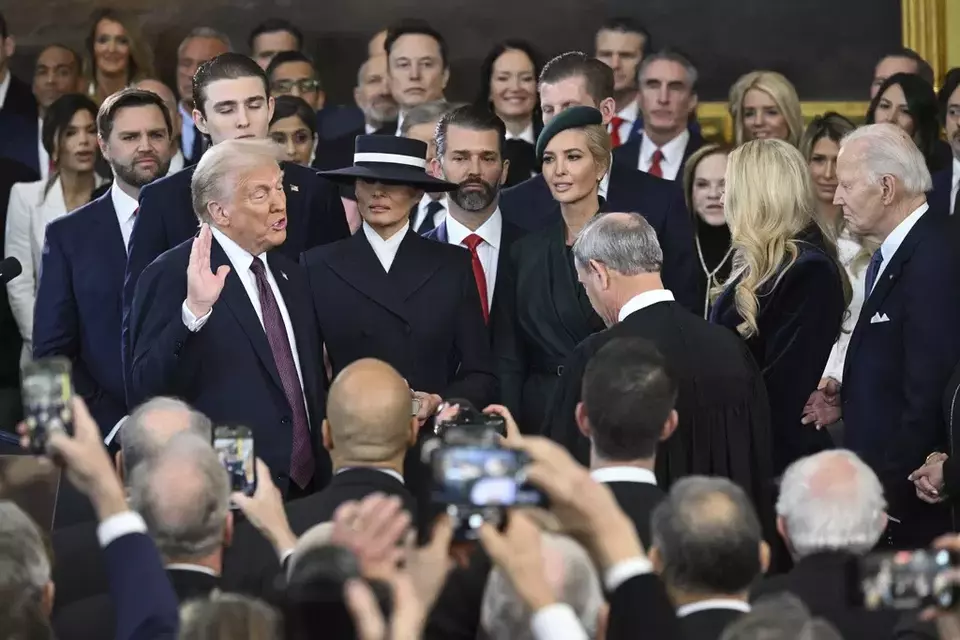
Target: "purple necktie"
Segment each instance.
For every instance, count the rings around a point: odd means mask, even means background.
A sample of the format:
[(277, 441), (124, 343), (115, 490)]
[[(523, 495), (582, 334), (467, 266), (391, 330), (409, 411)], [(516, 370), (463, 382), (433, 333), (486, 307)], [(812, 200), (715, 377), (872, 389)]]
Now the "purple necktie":
[(254, 258), (250, 268), (255, 275), (265, 331), (283, 387), (285, 395), (293, 413), (293, 426), (290, 477), (302, 490), (306, 487), (314, 475), (314, 460), (310, 443), (310, 434), (303, 394), (291, 347), (279, 306), (267, 279), (264, 264), (259, 258)]

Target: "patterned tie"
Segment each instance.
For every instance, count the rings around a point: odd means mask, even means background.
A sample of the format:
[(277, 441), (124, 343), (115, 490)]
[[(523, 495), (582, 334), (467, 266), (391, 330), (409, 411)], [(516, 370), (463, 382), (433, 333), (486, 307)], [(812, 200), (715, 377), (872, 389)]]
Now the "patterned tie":
[(291, 408), (293, 416), (293, 428), (290, 478), (302, 489), (306, 488), (314, 473), (314, 460), (310, 443), (309, 425), (305, 407), (303, 393), (297, 372), (293, 354), (279, 306), (267, 279), (264, 264), (259, 258), (255, 258), (250, 268), (255, 275), (265, 331), (283, 387), (285, 395)]
[(489, 319), (489, 308), (487, 286), (484, 269), (477, 250), (478, 246), (485, 241), (476, 234), (471, 234), (463, 240), (462, 244), (468, 248), (471, 254), (472, 262), (472, 267), (481, 302), (482, 310), (485, 324)]
[(434, 220), (436, 214), (445, 208), (443, 204), (440, 200), (431, 200), (428, 204), (426, 210), (426, 215), (420, 226), (416, 231), (419, 235), (423, 235), (433, 230), (436, 226)]
[(621, 126), (626, 122), (624, 118), (615, 115), (610, 122), (611, 129), (610, 132), (612, 148), (618, 148), (622, 143), (620, 133)]
[(871, 258), (865, 276), (865, 299), (869, 297), (871, 293), (883, 262), (883, 258), (881, 250), (877, 249)]
[(662, 150), (657, 148), (651, 156), (651, 163), (647, 172), (651, 175), (662, 178), (663, 174), (661, 164), (664, 157)]

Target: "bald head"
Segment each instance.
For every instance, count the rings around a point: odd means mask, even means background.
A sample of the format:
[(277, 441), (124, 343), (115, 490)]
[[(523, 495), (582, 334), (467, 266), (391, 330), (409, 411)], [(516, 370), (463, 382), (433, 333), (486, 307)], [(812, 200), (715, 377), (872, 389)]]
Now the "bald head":
[(381, 360), (363, 359), (355, 362), (343, 369), (333, 382), (328, 395), (324, 440), (336, 463), (342, 467), (345, 463), (375, 464), (388, 462), (404, 454), (411, 441), (412, 418), (411, 414), (412, 398), (409, 387), (397, 371)]
[(120, 436), (122, 447), (122, 461), (120, 467), (124, 480), (129, 480), (132, 470), (141, 463), (157, 455), (173, 436), (184, 431), (189, 431), (209, 443), (212, 441), (212, 425), (208, 418), (180, 400), (166, 397), (156, 397), (137, 407), (122, 425)]
[(378, 32), (372, 37), (368, 43), (368, 58), (372, 58), (376, 56), (383, 55), (386, 53), (385, 45), (387, 36), (387, 30), (385, 29)]

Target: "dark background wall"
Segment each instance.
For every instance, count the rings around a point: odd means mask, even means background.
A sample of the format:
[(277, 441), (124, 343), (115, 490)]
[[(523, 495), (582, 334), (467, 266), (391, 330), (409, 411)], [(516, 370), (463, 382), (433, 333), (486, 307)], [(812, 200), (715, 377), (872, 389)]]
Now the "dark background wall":
[(365, 54), (367, 38), (382, 26), (405, 16), (425, 17), (444, 33), (450, 44), (453, 71), (447, 97), (468, 100), (477, 92), (479, 62), (494, 42), (511, 36), (529, 39), (548, 57), (568, 49), (592, 50), (593, 33), (607, 15), (631, 15), (643, 21), (654, 34), (656, 46), (673, 45), (688, 53), (701, 68), (701, 100), (725, 100), (728, 87), (738, 75), (755, 68), (771, 68), (785, 73), (795, 82), (803, 100), (864, 100), (876, 56), (900, 42), (899, 0), (473, 0), (159, 0), (0, 0), (0, 7), (18, 41), (20, 51), (13, 68), (21, 76), (29, 75), (34, 54), (45, 44), (59, 40), (80, 49), (88, 28), (88, 18), (94, 8), (106, 5), (121, 7), (137, 14), (156, 54), (157, 66), (164, 79), (172, 78), (177, 43), (189, 28), (201, 25), (218, 26), (234, 38), (235, 46), (246, 52), (246, 35), (257, 22), (274, 15), (291, 19), (307, 33), (308, 50), (319, 62), (331, 101), (349, 101), (356, 71)]

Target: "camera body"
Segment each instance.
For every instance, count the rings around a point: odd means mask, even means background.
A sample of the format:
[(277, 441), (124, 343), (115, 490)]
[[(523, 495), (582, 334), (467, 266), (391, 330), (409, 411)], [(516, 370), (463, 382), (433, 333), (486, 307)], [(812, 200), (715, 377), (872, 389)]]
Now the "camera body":
[(864, 608), (871, 610), (910, 610), (934, 604), (943, 609), (954, 607), (960, 600), (960, 556), (952, 551), (920, 549), (912, 551), (876, 552), (858, 559), (855, 573), (855, 577)]
[(434, 435), (446, 441), (448, 437), (456, 439), (473, 438), (489, 438), (492, 434), (507, 437), (505, 419), (498, 415), (481, 413), (471, 406), (461, 406), (453, 417), (442, 419), (436, 419), (434, 425)]

